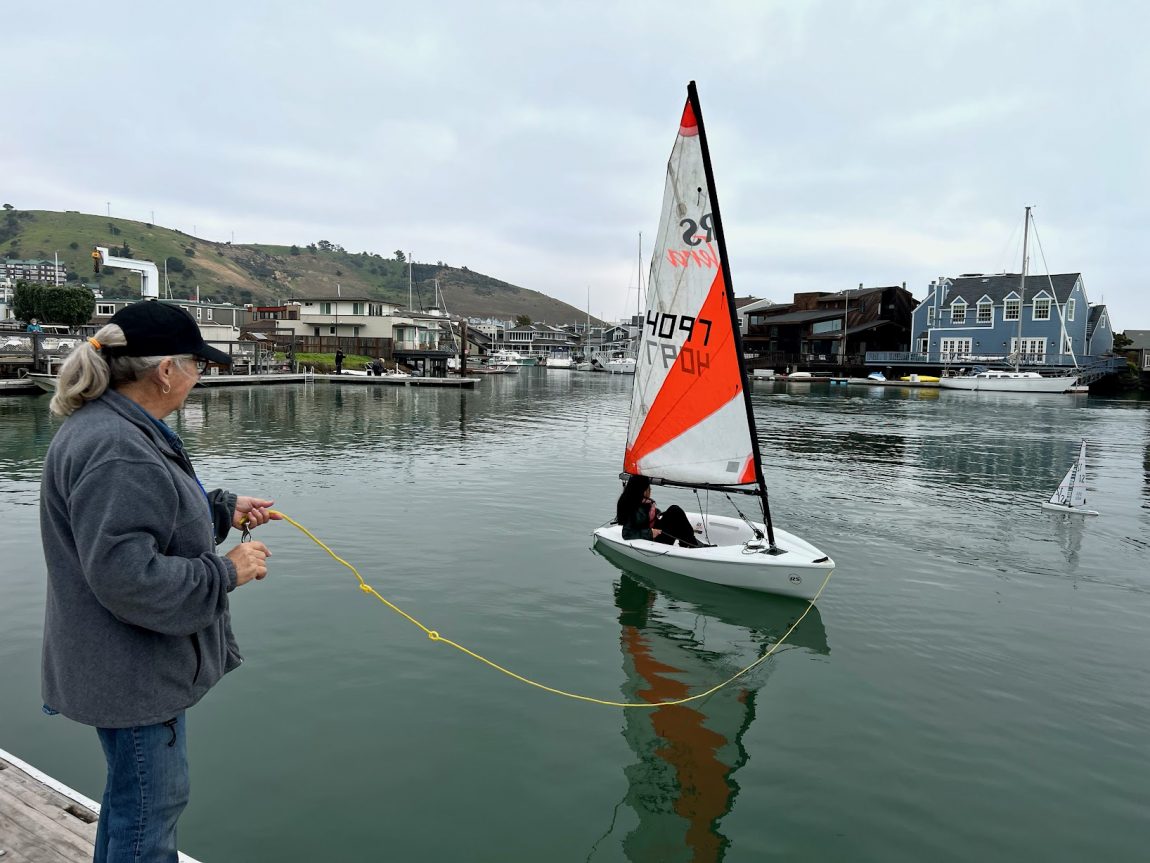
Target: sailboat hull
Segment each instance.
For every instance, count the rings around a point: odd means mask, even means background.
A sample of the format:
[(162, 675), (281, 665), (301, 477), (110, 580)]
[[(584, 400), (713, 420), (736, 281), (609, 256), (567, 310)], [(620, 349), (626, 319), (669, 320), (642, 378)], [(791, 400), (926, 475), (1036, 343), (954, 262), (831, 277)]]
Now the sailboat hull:
[[(834, 561), (811, 544), (794, 535), (776, 528), (774, 534), (780, 554), (771, 554), (764, 548), (749, 547), (747, 543), (756, 539), (746, 521), (736, 518), (687, 512), (687, 518), (695, 525), (698, 540), (714, 544), (709, 547), (695, 548), (668, 545), (648, 540), (624, 540), (620, 525), (603, 526), (594, 532), (595, 549), (624, 568), (629, 561), (712, 584), (811, 600), (834, 568)], [(753, 522), (756, 528), (765, 533), (765, 526)]]
[(1052, 377), (1023, 373), (998, 373), (1000, 374), (944, 377), (939, 380), (939, 386), (944, 389), (978, 391), (1052, 393), (1066, 393), (1077, 381), (1077, 376)]
[(1067, 505), (1044, 502), (1041, 507), (1046, 510), (1086, 516), (1096, 516), (1100, 514), (1096, 511), (1090, 510), (1079, 507), (1075, 507)]

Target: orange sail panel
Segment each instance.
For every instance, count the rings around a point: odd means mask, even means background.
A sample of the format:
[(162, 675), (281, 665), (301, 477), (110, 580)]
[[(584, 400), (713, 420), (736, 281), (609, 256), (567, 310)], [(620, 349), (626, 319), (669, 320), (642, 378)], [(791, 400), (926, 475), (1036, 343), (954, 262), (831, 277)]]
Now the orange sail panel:
[(689, 484), (737, 485), (755, 483), (756, 473), (738, 349), (712, 212), (712, 196), (708, 187), (697, 123), (688, 101), (668, 165), (662, 213), (648, 282), (647, 309), (639, 342), (624, 471)]

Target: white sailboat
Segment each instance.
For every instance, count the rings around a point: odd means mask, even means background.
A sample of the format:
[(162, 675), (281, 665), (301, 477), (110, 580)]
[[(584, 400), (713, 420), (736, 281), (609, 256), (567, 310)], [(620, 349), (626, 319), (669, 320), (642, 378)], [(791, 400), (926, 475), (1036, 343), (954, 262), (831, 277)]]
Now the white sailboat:
[(1031, 209), (1028, 205), (1025, 209), (1025, 218), (1021, 272), (1019, 290), (1018, 324), (1013, 366), (1011, 371), (985, 369), (971, 374), (947, 377), (942, 377), (939, 381), (940, 388), (957, 390), (980, 391), (1059, 393), (1068, 392), (1077, 382), (1077, 375), (1044, 376), (1036, 372), (1024, 372), (1019, 369), (1023, 343), (1022, 336), (1022, 325), (1025, 309), (1025, 286), (1028, 269), (1028, 242), (1031, 217)]
[(690, 548), (644, 540), (624, 540), (621, 525), (611, 524), (595, 531), (595, 548), (609, 555), (711, 583), (812, 599), (835, 565), (827, 555), (801, 538), (773, 527), (768, 503), (722, 227), (697, 92), (692, 81), (669, 162), (662, 213), (647, 289), (647, 311), (639, 345), (623, 472), (651, 477), (652, 483), (757, 496), (762, 509), (763, 522), (706, 513), (686, 513), (705, 547)]
[(1086, 507), (1085, 469), (1086, 461), (1086, 441), (1082, 440), (1077, 460), (1067, 471), (1057, 489), (1048, 501), (1042, 504), (1043, 509), (1082, 515), (1098, 515), (1097, 511), (1091, 510)]

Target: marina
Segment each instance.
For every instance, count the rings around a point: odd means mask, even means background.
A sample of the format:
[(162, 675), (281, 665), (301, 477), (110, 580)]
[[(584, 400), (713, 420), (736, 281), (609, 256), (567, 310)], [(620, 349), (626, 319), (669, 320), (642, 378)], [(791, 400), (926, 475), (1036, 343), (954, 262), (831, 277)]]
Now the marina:
[[(1138, 860), (1150, 784), (1150, 739), (1142, 719), (1150, 707), (1143, 647), (1150, 614), (1146, 564), (1150, 551), (1150, 408), (1146, 401), (872, 386), (810, 386), (759, 381), (751, 393), (773, 510), (835, 560), (836, 570), (813, 610), (764, 665), (704, 702), (641, 712), (581, 704), (527, 687), (442, 647), (361, 592), (353, 576), (288, 525), (259, 528), (274, 552), (269, 579), (234, 592), (231, 615), (245, 663), (189, 712), (193, 799), (180, 825), (180, 847), (201, 861), (280, 859), (364, 860), (385, 846), (396, 859), (504, 860), (511, 831), (518, 859), (657, 861), (672, 859)], [(704, 585), (637, 566), (628, 571), (590, 550), (592, 531), (612, 516), (633, 379), (526, 369), (465, 390), (295, 384), (199, 389), (172, 419), (206, 485), (264, 493), (362, 571), (376, 590), (445, 635), (525, 675), (574, 692), (627, 701), (675, 699), (719, 684), (782, 639), (807, 602)], [(39, 709), (39, 652), (44, 593), (37, 510), (40, 464), (55, 424), (42, 397), (0, 399), (0, 552), (6, 561), (0, 621), (0, 746), (92, 800), (101, 795), (103, 760), (93, 731)], [(1043, 510), (1084, 441), (1090, 445), (1086, 487), (1095, 518)], [(659, 503), (731, 513), (722, 497), (660, 488)]]

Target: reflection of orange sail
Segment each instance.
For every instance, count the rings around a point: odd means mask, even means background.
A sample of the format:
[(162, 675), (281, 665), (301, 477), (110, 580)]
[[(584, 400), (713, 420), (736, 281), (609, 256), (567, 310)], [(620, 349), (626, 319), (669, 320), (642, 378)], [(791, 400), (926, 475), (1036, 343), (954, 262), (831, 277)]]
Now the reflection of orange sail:
[[(730, 741), (720, 733), (706, 727), (707, 716), (691, 705), (674, 705), (657, 709), (641, 719), (649, 721), (655, 734), (662, 742), (655, 754), (673, 769), (679, 794), (673, 804), (673, 811), (685, 821), (684, 843), (691, 851), (690, 859), (697, 861), (719, 860), (726, 842), (715, 830), (719, 820), (729, 811), (733, 793), (728, 777), (735, 767), (720, 761), (720, 750)], [(638, 629), (625, 626), (622, 637), (624, 650), (630, 655), (636, 672), (649, 687), (638, 692), (639, 697), (651, 702), (679, 699), (689, 694), (688, 686), (669, 675), (682, 674), (682, 670), (663, 664), (654, 657), (650, 640)], [(746, 689), (739, 689), (738, 700), (745, 705), (750, 694)]]
[[(638, 821), (621, 842), (627, 858), (633, 861), (722, 861), (730, 841), (721, 831), (722, 820), (732, 809), (739, 789), (734, 775), (749, 757), (742, 741), (755, 716), (755, 699), (769, 672), (769, 664), (700, 701), (648, 710), (626, 710), (623, 734), (636, 759), (623, 769), (629, 785), (624, 801)], [(732, 591), (683, 579), (660, 577), (659, 592), (649, 587), (645, 572), (623, 573), (615, 593), (621, 627), (620, 642), (626, 679), (623, 688), (625, 699), (653, 703), (680, 699), (726, 678), (764, 653), (807, 607), (805, 603)], [(788, 645), (827, 653), (826, 637), (816, 607), (788, 639)], [(671, 609), (659, 601), (664, 587), (676, 601)], [(706, 628), (706, 641), (694, 632), (701, 625)]]

